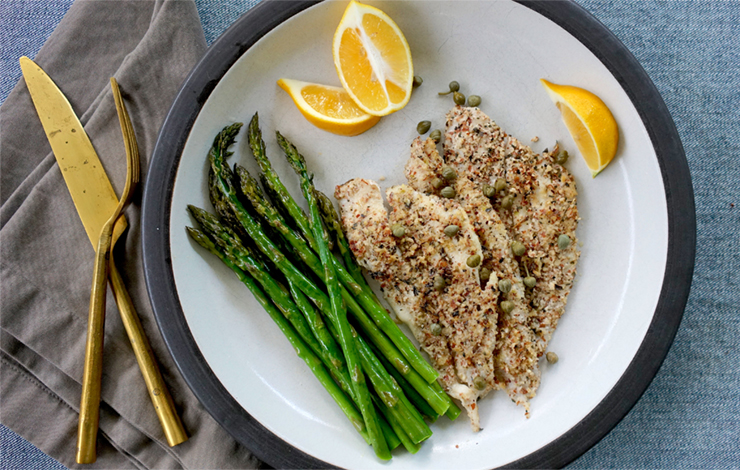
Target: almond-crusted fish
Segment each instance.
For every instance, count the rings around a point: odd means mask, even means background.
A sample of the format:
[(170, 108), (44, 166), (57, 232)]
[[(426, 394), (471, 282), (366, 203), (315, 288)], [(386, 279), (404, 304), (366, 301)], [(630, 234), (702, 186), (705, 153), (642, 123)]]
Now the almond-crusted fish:
[[(485, 285), (485, 289), (499, 290), (499, 280), (506, 291), (501, 293), (500, 300), (508, 300), (514, 306), (510, 312), (499, 310), (498, 335), (495, 357), (497, 380), (516, 404), (529, 408), (528, 400), (533, 397), (539, 384), (540, 376), (535, 345), (536, 338), (529, 326), (530, 307), (525, 297), (525, 289), (519, 271), (519, 267), (511, 249), (512, 238), (488, 198), (482, 193), (482, 185), (474, 183), (469, 177), (477, 177), (474, 172), (467, 171), (448, 183), (455, 189), (455, 197), (468, 216), (481, 243), (483, 256), (482, 266), (490, 271), (490, 278)], [(412, 144), (410, 157), (405, 168), (406, 177), (410, 185), (419, 190), (429, 193), (438, 192), (433, 181), (442, 182), (445, 164), (438, 152), (435, 142), (431, 139), (423, 141), (418, 137)], [(487, 164), (491, 164), (490, 157), (481, 157)]]
[[(511, 237), (524, 245), (526, 250), (520, 260), (520, 274), (524, 276), (528, 274), (536, 278), (536, 284), (527, 295), (532, 310), (528, 324), (536, 336), (537, 356), (542, 356), (563, 312), (574, 280), (579, 254), (575, 232), (578, 221), (576, 201), (577, 193), (574, 178), (565, 167), (554, 162), (558, 149), (539, 155), (513, 137), (506, 134), (491, 119), (478, 109), (457, 106), (448, 113), (444, 147), (444, 158), (447, 163), (476, 183), (494, 185), (497, 178), (504, 178), (508, 187), (495, 198), (494, 204)], [(512, 207), (507, 210), (502, 202), (507, 195), (511, 196)]]
[[(355, 179), (337, 187), (335, 193), (342, 210), (342, 221), (351, 247), (358, 261), (379, 282), (385, 297), (402, 320), (409, 325), (412, 332), (440, 374), (440, 381), (449, 394), (460, 401), (467, 411), (473, 429), (479, 430), (478, 399), (497, 387), (494, 370), (494, 354), (497, 318), (496, 307), (497, 290), (481, 290), (477, 268), (468, 266), (468, 258), (481, 255), (480, 243), (466, 214), (456, 202), (425, 194), (405, 185), (390, 188), (386, 195), (392, 209), (390, 215), (386, 214), (379, 187), (369, 180)], [(401, 237), (394, 237), (391, 231), (392, 224), (403, 226), (406, 233)], [(458, 228), (454, 235), (444, 229), (453, 225)]]

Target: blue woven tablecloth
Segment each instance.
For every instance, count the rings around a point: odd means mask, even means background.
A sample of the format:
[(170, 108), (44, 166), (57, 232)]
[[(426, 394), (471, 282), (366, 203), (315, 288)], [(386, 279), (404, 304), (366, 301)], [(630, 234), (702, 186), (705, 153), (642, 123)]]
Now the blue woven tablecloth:
[[(740, 45), (740, 1), (577, 0), (581, 5), (609, 28), (637, 58), (659, 89), (677, 126), (689, 162), (696, 199), (698, 241), (695, 272), (690, 298), (677, 337), (657, 377), (627, 417), (603, 440), (573, 464), (571, 468), (740, 468), (740, 255)], [(0, 5), (0, 104), (21, 77), (17, 59), (22, 55), (33, 57), (70, 7), (72, 0), (1, 0)], [(0, 424), (0, 470), (64, 467)], [(206, 38), (209, 44), (242, 13), (255, 4), (254, 0), (196, 0)]]

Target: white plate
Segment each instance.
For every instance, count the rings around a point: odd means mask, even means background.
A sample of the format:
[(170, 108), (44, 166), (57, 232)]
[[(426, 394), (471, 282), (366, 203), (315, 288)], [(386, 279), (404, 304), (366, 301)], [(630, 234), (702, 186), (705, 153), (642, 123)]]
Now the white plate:
[[(258, 111), (269, 157), (294, 196), (301, 200), (298, 182), (273, 139), (277, 129), (294, 143), (306, 157), (318, 188), (331, 195), (335, 186), (357, 176), (381, 181), (382, 188), (404, 182), (403, 170), (418, 121), (431, 119), (433, 128), (442, 128), (452, 98), (438, 96), (452, 79), (460, 82), (462, 92), (482, 96), (481, 109), (509, 133), (539, 152), (558, 141), (572, 156), (567, 166), (578, 182), (580, 222), (577, 233), (582, 243), (578, 273), (565, 314), (549, 347), (561, 357), (555, 366), (542, 362), (542, 384), (532, 402), (530, 419), (500, 391), (480, 401), (482, 432), (472, 433), (464, 413), (455, 423), (443, 418), (431, 426), (435, 434), (415, 456), (403, 451), (394, 451), (393, 468), (488, 468), (509, 464), (536, 454), (572, 431), (605, 400), (636, 357), (659, 308), (669, 252), (669, 204), (656, 146), (635, 102), (605, 63), (562, 26), (527, 6), (509, 1), (373, 2), (396, 20), (411, 46), (416, 73), (425, 79), (406, 107), (358, 137), (348, 138), (326, 133), (309, 124), (275, 82), (282, 77), (339, 85), (331, 55), (331, 38), (346, 5), (345, 1), (316, 4), (279, 24), (225, 68), (190, 127), (170, 114), (154, 155), (170, 152), (169, 164), (160, 163), (172, 188), (171, 194), (150, 178), (145, 196), (162, 200), (145, 204), (144, 236), (165, 237), (159, 226), (166, 227), (172, 281), (180, 330), (192, 335), (188, 342), (229, 396), (270, 433), (301, 452), (330, 465), (349, 468), (385, 468), (353, 428), (249, 292), (225, 265), (192, 242), (183, 227), (193, 224), (184, 207), (189, 204), (210, 209), (206, 183), (206, 156), (215, 135), (225, 126), (237, 121), (246, 123)], [(603, 98), (620, 125), (620, 146), (613, 163), (593, 180), (559, 115), (538, 79), (584, 87)], [(158, 295), (169, 290), (147, 269), (153, 304), (168, 346), (175, 342)], [(633, 404), (654, 373), (672, 339), (671, 333), (653, 351), (637, 393), (622, 414)], [(230, 160), (257, 172), (242, 129)], [(160, 148), (179, 133), (167, 127), (179, 129), (181, 156)], [(187, 379), (193, 366), (185, 353), (172, 352)], [(168, 258), (144, 249), (148, 264)], [(600, 424), (594, 432), (602, 436), (616, 421)], [(684, 304), (670, 312), (676, 327)], [(193, 390), (201, 387), (203, 379), (189, 378)], [(570, 460), (584, 450), (575, 445)], [(266, 8), (286, 9), (281, 1)], [(671, 157), (685, 164), (682, 153)], [(203, 65), (193, 73), (203, 75)]]

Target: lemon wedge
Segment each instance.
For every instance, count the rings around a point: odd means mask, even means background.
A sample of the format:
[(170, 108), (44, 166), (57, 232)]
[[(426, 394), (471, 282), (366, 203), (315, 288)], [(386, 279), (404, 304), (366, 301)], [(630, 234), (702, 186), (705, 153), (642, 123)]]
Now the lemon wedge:
[(411, 95), (413, 82), (413, 67), (410, 49), (407, 41), (397, 24), (384, 12), (374, 7), (352, 0), (347, 7), (333, 37), (333, 53), (334, 63), (343, 86), (358, 106), (367, 113), (378, 116), (384, 116), (403, 108), (407, 103)]
[(544, 79), (540, 79), (549, 96), (559, 109), (565, 124), (574, 140), (593, 177), (600, 173), (612, 160), (616, 153), (619, 141), (619, 134), (617, 124), (610, 110), (599, 97), (587, 90), (574, 86), (554, 84)]
[(380, 117), (368, 114), (359, 108), (343, 88), (283, 78), (276, 83), (290, 95), (299, 110), (307, 120), (317, 127), (335, 134), (346, 136), (352, 136), (357, 135), (371, 128), (379, 121)]

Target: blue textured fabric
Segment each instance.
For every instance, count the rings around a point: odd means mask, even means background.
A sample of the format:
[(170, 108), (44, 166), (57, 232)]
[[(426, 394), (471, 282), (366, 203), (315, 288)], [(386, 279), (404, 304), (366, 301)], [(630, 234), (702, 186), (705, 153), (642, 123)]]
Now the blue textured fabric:
[(0, 103), (4, 102), (9, 93), (21, 77), (18, 59), (22, 56), (34, 57), (71, 5), (74, 0), (55, 0), (48, 2), (41, 0), (1, 0), (0, 5)]
[[(660, 91), (675, 121), (689, 160), (696, 200), (698, 239), (696, 265), (691, 295), (677, 337), (658, 375), (635, 407), (609, 435), (569, 467), (574, 468), (740, 468), (740, 322), (736, 321), (740, 308), (740, 145), (740, 43), (740, 1), (576, 0), (607, 26), (639, 60)], [(33, 57), (71, 4), (71, 0), (40, 1), (2, 0), (0, 7), (0, 102), (4, 100), (21, 75), (16, 60), (21, 54)], [(64, 468), (6, 428), (0, 425), (0, 470), (27, 468)], [(239, 0), (196, 0), (207, 40), (210, 44), (230, 23), (258, 2)]]
[(0, 424), (0, 468), (3, 470), (32, 470), (36, 469), (55, 470), (63, 470), (67, 468), (57, 461), (40, 451), (32, 444), (10, 430), (5, 426)]

